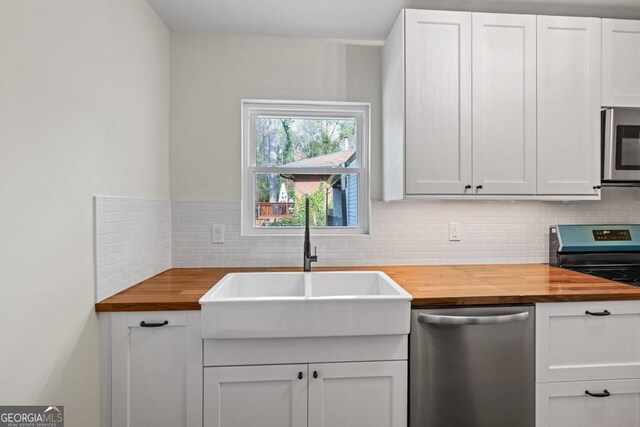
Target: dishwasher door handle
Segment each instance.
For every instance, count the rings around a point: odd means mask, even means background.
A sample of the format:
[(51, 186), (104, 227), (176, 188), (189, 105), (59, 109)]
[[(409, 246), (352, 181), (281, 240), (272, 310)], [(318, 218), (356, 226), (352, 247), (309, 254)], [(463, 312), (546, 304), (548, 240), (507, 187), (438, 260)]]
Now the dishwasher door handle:
[(475, 325), (498, 324), (509, 323), (527, 320), (531, 316), (528, 311), (518, 313), (503, 315), (473, 316), (436, 315), (434, 314), (418, 314), (417, 320), (421, 323), (426, 324), (453, 325)]

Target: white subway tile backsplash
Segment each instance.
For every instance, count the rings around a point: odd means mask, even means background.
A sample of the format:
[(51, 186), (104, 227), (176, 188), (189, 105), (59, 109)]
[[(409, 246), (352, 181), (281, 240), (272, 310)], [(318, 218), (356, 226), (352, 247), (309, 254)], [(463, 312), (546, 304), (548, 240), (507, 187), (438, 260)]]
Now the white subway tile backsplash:
[[(318, 247), (319, 265), (336, 265), (443, 264), (506, 263), (548, 263), (548, 226), (560, 223), (640, 223), (640, 189), (604, 188), (603, 200), (583, 202), (493, 201), (410, 201), (394, 203), (373, 202), (371, 212), (372, 231), (369, 237), (358, 236), (330, 237), (312, 236), (312, 243)], [(240, 202), (213, 202), (173, 201), (172, 206), (172, 267), (299, 266), (302, 262), (302, 237), (240, 237)], [(211, 244), (211, 224), (225, 224), (225, 244)], [(462, 240), (455, 242), (448, 241), (448, 225), (451, 221), (462, 224)]]
[[(372, 202), (371, 236), (312, 236), (312, 244), (317, 246), (321, 265), (349, 266), (358, 265), (463, 264), (486, 263), (543, 263), (548, 261), (548, 226), (561, 223), (640, 223), (640, 190), (607, 188), (603, 190), (603, 200), (598, 202), (466, 201), (411, 201), (395, 203)], [(98, 302), (171, 267), (226, 267), (301, 266), (302, 237), (240, 237), (240, 202), (163, 201), (104, 197), (95, 197), (96, 281)], [(211, 229), (212, 224), (225, 224), (225, 244), (212, 244)], [(461, 222), (462, 241), (449, 242), (449, 222)]]
[(95, 197), (95, 210), (96, 298), (98, 302), (150, 277), (171, 268), (171, 202), (167, 201), (106, 197)]

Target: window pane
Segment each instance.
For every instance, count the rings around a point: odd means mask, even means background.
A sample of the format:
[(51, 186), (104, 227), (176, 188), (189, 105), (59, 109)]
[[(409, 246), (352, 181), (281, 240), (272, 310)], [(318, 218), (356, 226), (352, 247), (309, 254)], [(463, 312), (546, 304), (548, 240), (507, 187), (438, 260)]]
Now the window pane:
[(356, 120), (352, 118), (328, 119), (256, 117), (256, 166), (261, 167), (275, 166), (298, 167), (358, 167), (356, 159)]
[(304, 226), (305, 218), (305, 199), (308, 195), (310, 202), (310, 226), (315, 227), (358, 227), (358, 174), (321, 175), (303, 174), (296, 175), (264, 174), (255, 174), (255, 227)]

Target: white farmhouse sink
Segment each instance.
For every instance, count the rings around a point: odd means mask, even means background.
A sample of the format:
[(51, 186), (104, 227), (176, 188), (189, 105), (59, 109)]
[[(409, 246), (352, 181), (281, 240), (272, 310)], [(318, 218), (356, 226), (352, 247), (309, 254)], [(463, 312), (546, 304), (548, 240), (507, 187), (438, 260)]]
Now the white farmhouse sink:
[(412, 297), (385, 274), (380, 272), (355, 271), (351, 272), (234, 273), (226, 275), (199, 300), (202, 310), (203, 338), (216, 339), (323, 337), (408, 334), (410, 325), (410, 302)]

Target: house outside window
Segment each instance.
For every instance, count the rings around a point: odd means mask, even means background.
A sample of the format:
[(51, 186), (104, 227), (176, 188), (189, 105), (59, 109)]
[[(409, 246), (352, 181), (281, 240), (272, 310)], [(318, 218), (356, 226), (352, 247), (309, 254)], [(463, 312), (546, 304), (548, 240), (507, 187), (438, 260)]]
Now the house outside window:
[(296, 235), (304, 225), (306, 197), (310, 198), (310, 222), (315, 234), (369, 234), (369, 125), (370, 105), (366, 103), (346, 103), (244, 100), (242, 104), (243, 174), (242, 193), (242, 235)]

